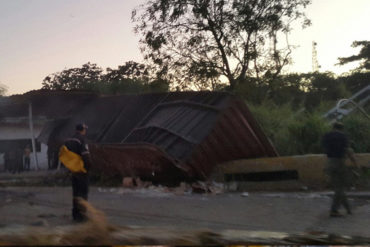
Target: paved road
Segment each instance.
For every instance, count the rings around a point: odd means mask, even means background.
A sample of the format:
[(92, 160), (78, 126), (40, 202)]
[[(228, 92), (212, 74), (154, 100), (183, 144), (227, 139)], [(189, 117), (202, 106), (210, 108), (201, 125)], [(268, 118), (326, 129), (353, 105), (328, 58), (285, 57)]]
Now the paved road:
[[(331, 199), (329, 193), (249, 193), (244, 196), (240, 193), (212, 195), (205, 195), (193, 194), (179, 195), (158, 190), (128, 190), (118, 188), (106, 189), (91, 187), (89, 200), (91, 204), (105, 213), (110, 223), (122, 226), (171, 227), (178, 229), (199, 229), (222, 230), (231, 229), (261, 231), (259, 230), (293, 233), (309, 231), (318, 231), (355, 236), (370, 237), (370, 192), (352, 193), (351, 202), (354, 206), (354, 215), (341, 218), (328, 218), (328, 211)], [(24, 225), (44, 223), (53, 226), (71, 224), (70, 212), (71, 206), (71, 187), (2, 187), (0, 191), (0, 204), (1, 226), (19, 224)]]

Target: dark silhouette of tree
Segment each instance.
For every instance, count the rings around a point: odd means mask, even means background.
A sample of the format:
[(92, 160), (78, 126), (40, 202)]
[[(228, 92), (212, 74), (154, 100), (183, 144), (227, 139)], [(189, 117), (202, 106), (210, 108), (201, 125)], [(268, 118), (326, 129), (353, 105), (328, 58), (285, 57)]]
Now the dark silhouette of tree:
[(7, 90), (7, 87), (4, 85), (0, 83), (0, 96), (4, 96)]
[(332, 72), (325, 72), (323, 73), (316, 72), (312, 73), (296, 73), (280, 75), (276, 77), (276, 79), (271, 82), (267, 82), (267, 79), (256, 82), (239, 84), (233, 92), (234, 93), (246, 99), (250, 102), (256, 105), (260, 105), (267, 101), (275, 104), (281, 106), (281, 105), (290, 104), (295, 110), (304, 108), (309, 111), (315, 111), (322, 103), (329, 102), (330, 106), (332, 106), (339, 99), (348, 97), (350, 94), (343, 80), (337, 78)]
[(308, 79), (309, 83), (308, 90), (306, 94), (305, 106), (307, 110), (313, 111), (320, 106), (321, 102), (332, 102), (334, 105), (338, 99), (349, 97), (349, 93), (346, 89), (344, 83), (338, 80), (332, 72), (328, 72), (320, 73), (316, 72), (314, 73), (302, 74), (307, 81)]
[(129, 61), (124, 64), (125, 65), (118, 66), (118, 69), (115, 69), (107, 68), (107, 72), (104, 76), (104, 80), (108, 82), (120, 80), (125, 79), (148, 81), (149, 79), (149, 74), (148, 70), (144, 64), (141, 64), (133, 61)]
[(100, 84), (105, 88), (102, 91), (106, 93), (137, 93), (145, 91), (144, 89), (145, 85), (149, 83), (149, 75), (148, 70), (145, 65), (133, 61), (128, 61), (124, 65), (120, 65), (117, 69), (107, 68), (107, 73), (103, 77), (104, 84)]
[(106, 73), (103, 73), (103, 69), (99, 67), (95, 64), (87, 63), (80, 68), (74, 68), (66, 69), (60, 72), (54, 73), (46, 77), (43, 81), (43, 89), (60, 90), (86, 90), (100, 93), (109, 94), (136, 93), (149, 92), (165, 92), (169, 90), (169, 84), (166, 80), (155, 78), (151, 78), (148, 68), (144, 65), (133, 61), (129, 61), (115, 69), (109, 68), (106, 69)]
[(360, 66), (356, 69), (360, 71), (363, 70), (370, 70), (370, 41), (355, 41), (352, 43), (352, 47), (362, 47), (359, 53), (359, 54), (347, 57), (338, 57), (339, 63), (337, 64), (342, 65), (356, 61), (361, 61)]
[(370, 71), (363, 71), (361, 72), (355, 72), (344, 75), (343, 75), (337, 79), (340, 81), (345, 83), (347, 89), (353, 94), (357, 92), (365, 87), (369, 85), (370, 79)]
[(303, 26), (311, 24), (302, 11), (310, 2), (310, 0), (205, 0), (152, 0), (135, 9), (132, 14), (132, 19), (136, 24), (135, 30), (141, 37), (142, 51), (146, 60), (156, 67), (159, 76), (166, 76), (169, 80), (174, 81), (179, 88), (184, 88), (195, 85), (201, 88), (209, 87), (213, 82), (213, 87), (224, 76), (231, 89), (250, 76), (257, 77), (266, 76), (272, 79), (279, 75), (283, 67), (289, 63), (292, 46), (286, 40), (286, 44), (278, 43), (278, 36), (283, 34), (287, 37), (292, 22), (299, 19), (303, 19)]
[(71, 90), (75, 89), (86, 90), (91, 90), (95, 87), (96, 83), (99, 83), (101, 79), (103, 70), (95, 64), (89, 62), (85, 64), (80, 68), (74, 68), (66, 69), (61, 72), (54, 73), (44, 78), (42, 85), (42, 89), (63, 90)]

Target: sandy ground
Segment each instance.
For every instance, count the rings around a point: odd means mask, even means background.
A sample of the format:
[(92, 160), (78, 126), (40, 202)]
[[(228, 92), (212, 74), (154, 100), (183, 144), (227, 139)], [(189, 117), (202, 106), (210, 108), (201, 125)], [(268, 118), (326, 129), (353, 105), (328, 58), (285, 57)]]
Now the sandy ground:
[[(89, 202), (98, 209), (102, 210), (110, 223), (119, 226), (142, 227), (158, 227), (188, 230), (200, 229), (223, 230), (271, 231), (293, 233), (319, 231), (344, 235), (370, 237), (370, 192), (353, 192), (349, 193), (354, 214), (340, 218), (330, 218), (328, 214), (331, 198), (330, 192), (278, 193), (225, 193), (216, 195), (204, 194), (188, 194), (178, 195), (158, 189), (146, 189), (134, 190), (119, 188), (108, 188), (90, 187)], [(0, 213), (1, 217), (0, 226), (29, 225), (38, 225), (54, 227), (71, 224), (71, 196), (72, 192), (70, 187), (0, 187)]]

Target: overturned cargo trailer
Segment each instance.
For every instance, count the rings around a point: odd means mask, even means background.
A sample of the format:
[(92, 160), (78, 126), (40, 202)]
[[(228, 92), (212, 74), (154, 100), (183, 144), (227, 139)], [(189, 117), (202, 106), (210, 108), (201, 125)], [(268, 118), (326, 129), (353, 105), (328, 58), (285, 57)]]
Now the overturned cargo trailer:
[(215, 166), (231, 160), (277, 156), (277, 152), (267, 138), (243, 101), (228, 93), (218, 92), (178, 92), (132, 95), (99, 95), (81, 92), (40, 90), (17, 97), (17, 101), (33, 102), (35, 115), (43, 116), (50, 121), (45, 125), (38, 138), (40, 142), (48, 145), (48, 155), (51, 167), (56, 167), (58, 151), (64, 140), (72, 135), (76, 124), (83, 121), (89, 126), (87, 138), (90, 147), (95, 170), (108, 175), (115, 175), (136, 177), (157, 182), (167, 182), (192, 179), (203, 180), (208, 178)]
[[(206, 180), (216, 165), (228, 161), (240, 159), (277, 156), (276, 150), (267, 138), (243, 101), (228, 93), (200, 92), (173, 92), (175, 93), (141, 95), (135, 96), (135, 104), (129, 106), (125, 105), (98, 136), (97, 140), (90, 147), (93, 161), (98, 170), (107, 174), (136, 177), (157, 182), (177, 182), (181, 180)], [(137, 115), (137, 111), (141, 111), (141, 117)], [(117, 140), (120, 136), (123, 139)]]

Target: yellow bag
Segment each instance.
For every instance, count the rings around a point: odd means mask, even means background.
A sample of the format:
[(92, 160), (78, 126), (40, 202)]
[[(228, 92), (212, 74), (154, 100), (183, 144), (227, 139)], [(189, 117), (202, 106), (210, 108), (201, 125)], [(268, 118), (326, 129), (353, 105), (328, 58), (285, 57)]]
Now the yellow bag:
[(85, 169), (83, 160), (82, 160), (81, 156), (69, 150), (68, 149), (64, 144), (60, 149), (59, 154), (59, 159), (63, 165), (67, 167), (71, 172), (80, 172), (87, 173), (86, 169)]

